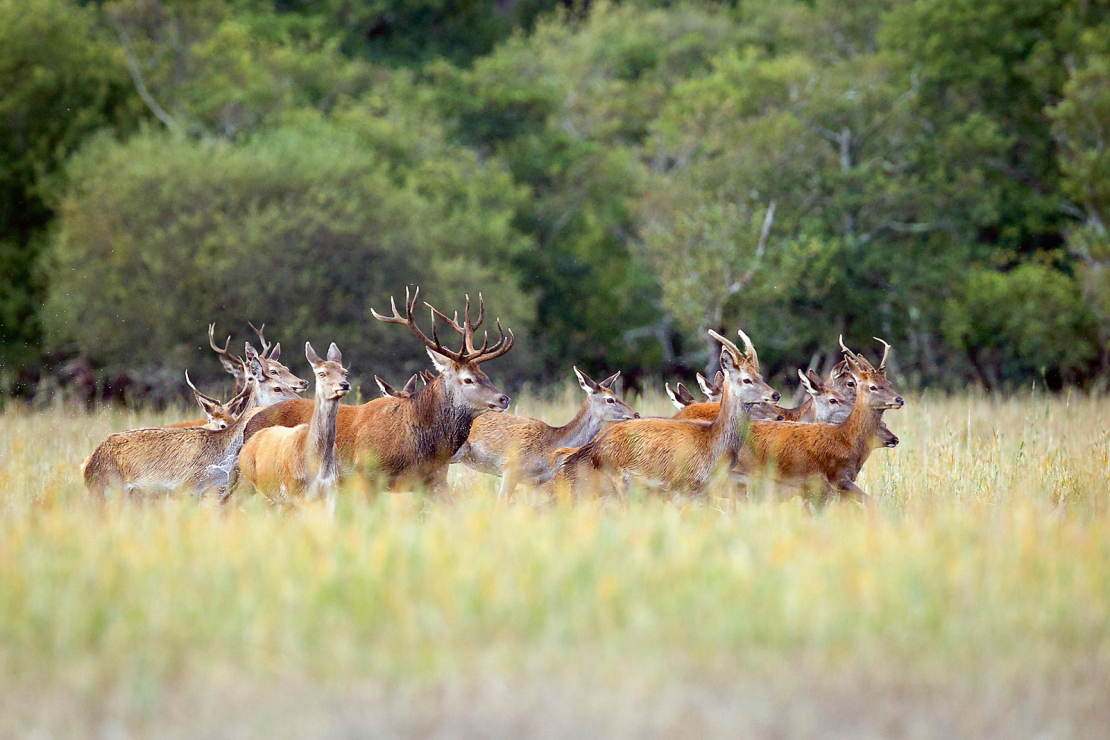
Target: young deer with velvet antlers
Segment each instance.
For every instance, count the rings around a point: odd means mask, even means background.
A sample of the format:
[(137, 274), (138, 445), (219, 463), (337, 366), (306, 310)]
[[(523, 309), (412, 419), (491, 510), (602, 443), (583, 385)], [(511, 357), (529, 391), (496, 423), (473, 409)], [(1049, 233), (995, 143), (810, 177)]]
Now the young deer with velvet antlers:
[(350, 391), (351, 386), (347, 379), (348, 370), (342, 366), (342, 355), (334, 342), (330, 345), (326, 360), (320, 360), (310, 343), (306, 342), (305, 353), (316, 379), (314, 409), (310, 422), (292, 427), (268, 427), (253, 435), (245, 444), (239, 456), (240, 472), (263, 494), (288, 496), (308, 493), (312, 496), (325, 495), (332, 504), (339, 477), (339, 465), (336, 456), (336, 423), (340, 399)]
[(205, 420), (197, 419), (167, 425), (163, 428), (201, 427), (213, 430), (225, 429), (232, 424), (241, 411), (237, 406), (233, 408), (230, 402), (225, 404), (199, 391), (192, 383), (187, 369), (185, 375), (186, 383), (192, 391), (197, 402), (205, 414)]
[(238, 454), (243, 444), (244, 430), (253, 409), (262, 398), (274, 393), (277, 387), (286, 398), (295, 398), (293, 391), (278, 384), (251, 345), (247, 344), (245, 350), (249, 371), (246, 386), (228, 405), (233, 406), (243, 405), (243, 409), (233, 424), (221, 430), (212, 430), (201, 427), (140, 429), (114, 434), (101, 443), (81, 467), (86, 486), (90, 492), (102, 498), (111, 489), (133, 494), (187, 490), (199, 495), (213, 489), (224, 497), (236, 482)]
[[(384, 474), (391, 489), (417, 485), (437, 485), (450, 459), (467, 439), (474, 419), (489, 411), (505, 411), (510, 399), (495, 387), (479, 366), (508, 352), (513, 346), (512, 331), (506, 336), (498, 320), (499, 339), (491, 346), (487, 337), (480, 347), (475, 345), (474, 334), (484, 321), (484, 304), (479, 294), (479, 316), (475, 323), (470, 322), (470, 302), (468, 297), (461, 325), (456, 314), (453, 320), (426, 303), (432, 314), (432, 339), (428, 338), (416, 324), (413, 315), (419, 293), (418, 287), (411, 298), (406, 288), (405, 315), (401, 315), (391, 297), (392, 316), (384, 316), (372, 311), (377, 320), (406, 326), (425, 346), (439, 374), (430, 383), (407, 398), (393, 397), (378, 398), (360, 406), (340, 406), (337, 415), (336, 449), (342, 475), (353, 469)], [(262, 429), (274, 426), (292, 426), (309, 423), (314, 405), (306, 400), (295, 400), (276, 405), (259, 413), (247, 427), (247, 439)], [(458, 351), (449, 350), (440, 343), (436, 330), (437, 319), (442, 321), (463, 337), (463, 347)]]
[(901, 408), (905, 402), (893, 389), (885, 376), (885, 358), (877, 369), (863, 358), (845, 349), (848, 372), (853, 376), (857, 390), (851, 413), (846, 421), (836, 426), (824, 424), (800, 424), (785, 422), (753, 422), (738, 457), (738, 471), (747, 477), (767, 473), (776, 481), (790, 485), (805, 485), (816, 480), (824, 491), (853, 494), (868, 504), (871, 500), (855, 481), (862, 466), (875, 446), (882, 414), (885, 410)]
[(545, 483), (553, 477), (554, 469), (551, 457), (556, 448), (581, 446), (591, 441), (606, 423), (630, 420), (640, 416), (611, 389), (620, 373), (616, 373), (600, 382), (596, 382), (575, 367), (574, 372), (586, 396), (575, 417), (563, 427), (553, 427), (537, 419), (506, 414), (487, 414), (475, 420), (467, 441), (452, 458), (451, 462), (460, 463), (484, 473), (503, 476), (497, 498), (506, 499), (519, 483), (536, 486)]
[(653, 418), (634, 420), (617, 424), (604, 431), (593, 441), (574, 451), (563, 448), (555, 452), (553, 458), (560, 467), (556, 483), (566, 482), (575, 487), (592, 474), (610, 477), (618, 492), (622, 492), (633, 478), (671, 490), (703, 490), (722, 461), (731, 461), (738, 452), (749, 422), (742, 417), (745, 401), (775, 401), (779, 396), (760, 377), (754, 346), (743, 332), (738, 332), (747, 346), (747, 355), (742, 354), (737, 346), (712, 330), (710, 335), (722, 345), (720, 362), (724, 376), (719, 412), (711, 422), (692, 420)]

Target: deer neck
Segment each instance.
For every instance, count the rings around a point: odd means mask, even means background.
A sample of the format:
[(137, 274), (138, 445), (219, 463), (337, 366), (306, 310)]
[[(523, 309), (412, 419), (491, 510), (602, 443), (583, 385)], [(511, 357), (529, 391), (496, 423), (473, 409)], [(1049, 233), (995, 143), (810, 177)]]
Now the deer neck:
[(446, 450), (448, 457), (458, 450), (468, 437), (474, 420), (478, 414), (469, 407), (461, 403), (445, 385), (440, 375), (411, 398), (418, 442), (423, 452), (435, 455)]
[(836, 428), (841, 436), (852, 446), (861, 451), (865, 451), (869, 442), (877, 433), (883, 411), (881, 408), (873, 408), (868, 404), (865, 393), (859, 390), (856, 395), (852, 410), (848, 418), (843, 424)]
[(318, 387), (313, 413), (308, 432), (309, 454), (320, 463), (320, 477), (326, 478), (330, 476), (338, 477), (339, 470), (336, 454), (337, 417), (340, 399), (325, 399)]
[(744, 430), (741, 429), (741, 422), (745, 420), (742, 407), (742, 401), (731, 393), (727, 381), (724, 386), (717, 416), (710, 425), (710, 447), (714, 461), (724, 454), (738, 450), (741, 444)]
[(554, 429), (555, 435), (554, 439), (556, 447), (579, 447), (593, 440), (601, 429), (603, 422), (594, 414), (590, 413), (590, 404), (588, 399), (582, 405), (573, 419), (565, 425)]

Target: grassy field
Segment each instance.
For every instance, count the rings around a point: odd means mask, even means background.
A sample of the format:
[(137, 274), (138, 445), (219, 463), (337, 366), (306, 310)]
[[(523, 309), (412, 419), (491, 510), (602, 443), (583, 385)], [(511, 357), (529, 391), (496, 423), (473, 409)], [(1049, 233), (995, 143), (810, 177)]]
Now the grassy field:
[[(903, 444), (874, 454), (860, 482), (881, 501), (877, 512), (846, 503), (819, 508), (776, 496), (663, 500), (650, 496), (554, 505), (523, 494), (509, 506), (497, 506), (494, 479), (465, 471), (452, 472), (453, 500), (346, 489), (334, 519), (315, 503), (276, 508), (242, 495), (229, 508), (187, 498), (97, 509), (84, 500), (76, 468), (108, 432), (158, 422), (160, 415), (8, 410), (0, 423), (0, 737), (845, 737), (1108, 737), (1110, 719), (1110, 404), (1099, 398), (1029, 396), (1008, 399), (920, 397), (886, 418)], [(524, 402), (519, 411), (557, 422), (570, 418), (576, 398)], [(641, 411), (667, 412), (662, 398), (639, 407)]]

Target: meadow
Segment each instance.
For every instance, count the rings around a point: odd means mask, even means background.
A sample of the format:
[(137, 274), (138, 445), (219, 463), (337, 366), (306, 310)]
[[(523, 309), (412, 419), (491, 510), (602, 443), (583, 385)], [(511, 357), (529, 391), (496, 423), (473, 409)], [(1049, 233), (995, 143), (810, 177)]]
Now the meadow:
[[(821, 506), (771, 491), (665, 499), (639, 491), (627, 500), (550, 501), (522, 492), (507, 506), (496, 501), (496, 479), (453, 468), (451, 497), (374, 493), (354, 484), (344, 489), (334, 518), (315, 501), (276, 507), (242, 493), (228, 506), (185, 498), (95, 507), (85, 499), (77, 471), (80, 461), (110, 432), (180, 418), (177, 413), (8, 408), (0, 420), (0, 737), (581, 737), (1107, 737), (1110, 725), (1110, 405), (1099, 396), (1027, 394), (1019, 396), (910, 397), (905, 408), (885, 416), (902, 446), (874, 453), (859, 482), (880, 501), (870, 512), (849, 501)], [(527, 395), (516, 411), (558, 423), (571, 417), (579, 391), (549, 400)], [(636, 405), (644, 413), (669, 413), (661, 395)]]

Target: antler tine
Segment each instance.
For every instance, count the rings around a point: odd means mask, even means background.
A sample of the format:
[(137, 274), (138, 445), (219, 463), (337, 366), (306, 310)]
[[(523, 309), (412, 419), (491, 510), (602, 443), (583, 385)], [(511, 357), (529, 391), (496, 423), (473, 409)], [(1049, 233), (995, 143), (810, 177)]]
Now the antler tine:
[(884, 352), (879, 366), (878, 367), (878, 371), (885, 371), (885, 367), (891, 345), (884, 340), (878, 337), (874, 337), (872, 338), (884, 345)]
[(219, 403), (217, 400), (199, 391), (193, 383), (192, 384), (187, 368), (185, 371), (185, 377), (187, 384), (194, 393), (205, 400), (215, 403)]
[(479, 363), (487, 361), (501, 356), (508, 352), (512, 347), (515, 341), (515, 337), (511, 329), (508, 330), (508, 338), (498, 318), (496, 324), (499, 334), (499, 339), (491, 346), (487, 349), (484, 343), (481, 353), (475, 357), (471, 362)]
[(728, 339), (715, 331), (711, 329), (707, 332), (738, 359), (737, 361), (743, 360), (744, 356), (736, 345)]
[(839, 336), (839, 343), (841, 348), (845, 355), (859, 364), (865, 369), (874, 370), (873, 366), (866, 358), (859, 354), (852, 351), (845, 346), (842, 335)]
[(222, 349), (215, 344), (214, 337), (215, 322), (209, 324), (208, 335), (211, 349), (219, 355), (230, 357), (229, 348), (230, 340), (230, 336), (229, 334)]
[(265, 322), (260, 328), (254, 326), (252, 322), (248, 322), (249, 325), (259, 339), (262, 350), (259, 355), (263, 359), (267, 359), (267, 355), (271, 350), (273, 345), (267, 343), (264, 337)]
[(454, 352), (443, 347), (438, 338), (436, 326), (436, 320), (437, 314), (450, 323), (448, 319), (425, 302), (432, 312), (432, 329), (433, 339), (429, 339), (418, 327), (413, 317), (413, 313), (419, 296), (420, 289), (418, 285), (411, 296), (408, 288), (406, 285), (406, 316), (402, 317), (398, 311), (394, 299), (391, 295), (390, 303), (393, 315), (389, 317), (382, 316), (371, 308), (371, 312), (375, 319), (385, 322), (400, 324), (408, 327), (413, 334), (424, 343), (426, 347), (457, 362), (465, 362), (464, 353), (460, 352)]
[(742, 339), (745, 345), (748, 359), (758, 373), (759, 367), (758, 357), (754, 345), (746, 333), (742, 330), (738, 329), (738, 334)]

